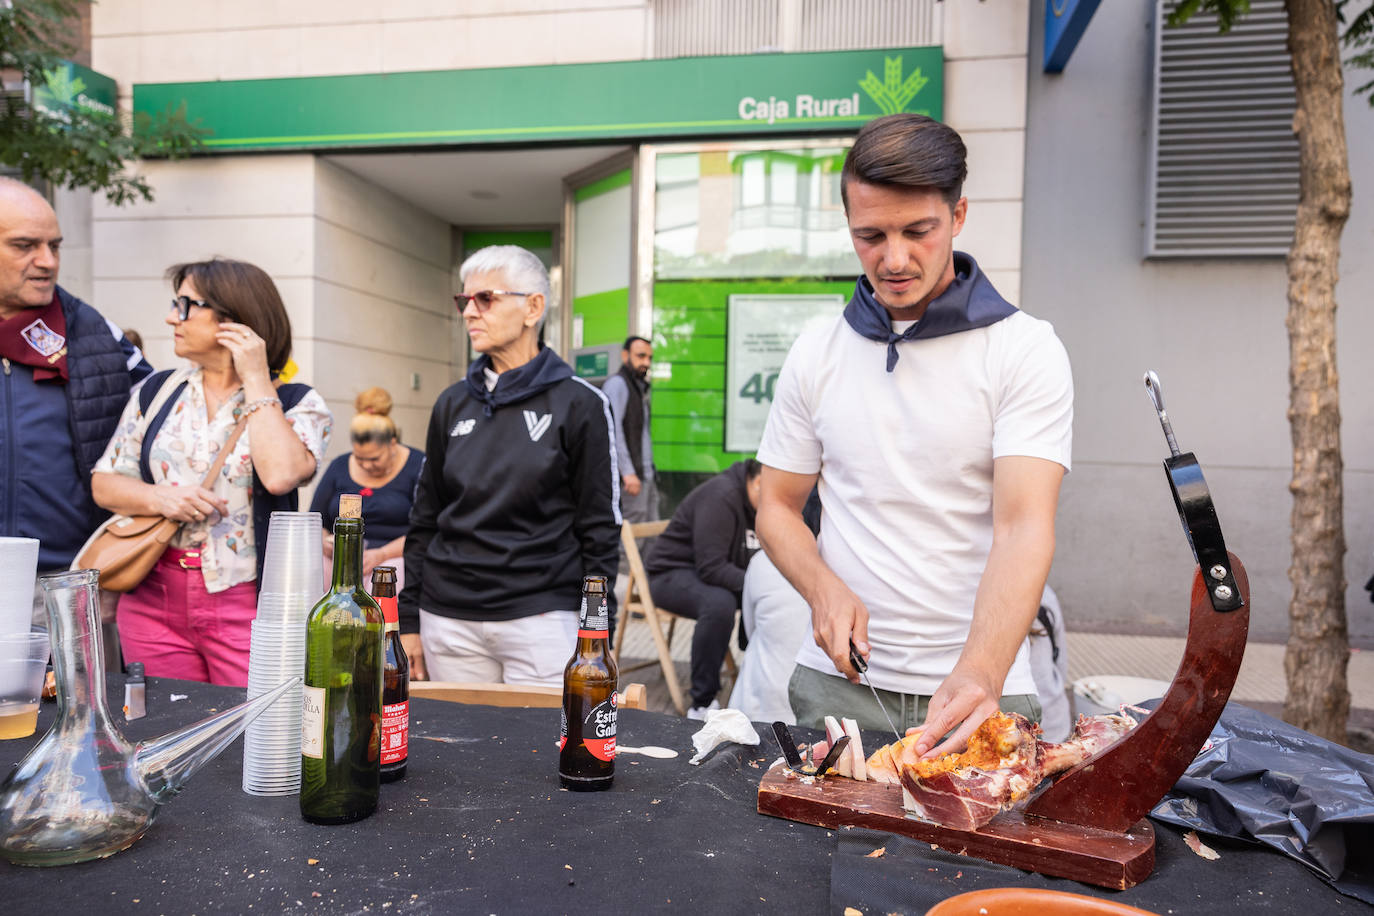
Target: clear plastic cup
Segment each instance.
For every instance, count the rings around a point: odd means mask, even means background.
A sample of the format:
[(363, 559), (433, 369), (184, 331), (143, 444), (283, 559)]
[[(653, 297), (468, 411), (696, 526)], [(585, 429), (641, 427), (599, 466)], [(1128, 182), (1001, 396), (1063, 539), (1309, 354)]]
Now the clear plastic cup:
[(34, 734), (49, 652), (49, 639), (46, 631), (34, 631), (16, 635), (0, 635), (0, 739), (22, 738)]
[(295, 594), (301, 593), (314, 594), (318, 599), (323, 573), (322, 515), (312, 512), (272, 512), (264, 557), (264, 567), (260, 592)]
[(0, 635), (21, 637), (28, 633), (33, 622), (32, 615), (38, 558), (39, 540), (31, 538), (0, 537), (0, 582), (5, 582), (5, 588), (0, 591)]

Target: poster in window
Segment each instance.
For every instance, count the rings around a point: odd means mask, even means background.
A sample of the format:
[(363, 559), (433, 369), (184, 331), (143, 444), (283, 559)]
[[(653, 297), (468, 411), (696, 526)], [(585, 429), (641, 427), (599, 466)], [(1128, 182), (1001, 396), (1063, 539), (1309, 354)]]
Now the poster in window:
[(846, 300), (840, 295), (749, 294), (728, 296), (727, 349), (724, 451), (752, 453), (759, 445), (772, 401), (778, 374), (795, 339), (810, 326), (833, 319), (842, 312)]

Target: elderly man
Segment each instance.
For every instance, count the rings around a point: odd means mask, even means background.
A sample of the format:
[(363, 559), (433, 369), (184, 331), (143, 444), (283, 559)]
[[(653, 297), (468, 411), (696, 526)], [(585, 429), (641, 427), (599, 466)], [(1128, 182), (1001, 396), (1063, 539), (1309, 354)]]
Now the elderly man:
[[(9, 409), (0, 413), (0, 453), (8, 473), (0, 476), (0, 534), (39, 539), (39, 574), (65, 569), (106, 514), (91, 501), (90, 473), (115, 428), (133, 387), (153, 370), (117, 328), (90, 306), (57, 286), (62, 236), (54, 210), (43, 196), (19, 181), (0, 177), (0, 358), (3, 362), (0, 386)], [(42, 622), (40, 599), (35, 599), (35, 621)]]
[[(1070, 461), (1072, 383), (1067, 355), (1050, 325), (1018, 310), (999, 295), (971, 257), (952, 248), (970, 207), (961, 190), (967, 173), (965, 146), (955, 130), (921, 115), (902, 114), (876, 119), (860, 131), (842, 169), (841, 188), (851, 239), (864, 272), (842, 316), (800, 335), (781, 371), (758, 459), (765, 465), (757, 529), (768, 555), (811, 606), (814, 640), (803, 643), (788, 693), (799, 723), (814, 726), (823, 714), (843, 710), (867, 727), (887, 730), (886, 719), (849, 660), (851, 642), (869, 661), (868, 678), (900, 726), (923, 726), (917, 752), (931, 754), (959, 749), (978, 725), (999, 708), (1041, 717), (1025, 643), (1053, 557), (1055, 512), (1060, 483)], [(817, 479), (824, 512), (818, 541), (802, 522), (802, 509)]]

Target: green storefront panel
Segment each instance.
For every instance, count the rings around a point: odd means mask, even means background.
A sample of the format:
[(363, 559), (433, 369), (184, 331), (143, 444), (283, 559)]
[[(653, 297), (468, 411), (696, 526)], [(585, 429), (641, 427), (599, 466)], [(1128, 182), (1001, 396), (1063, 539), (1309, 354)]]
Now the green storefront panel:
[(627, 287), (579, 297), (573, 300), (573, 315), (582, 319), (582, 346), (587, 347), (610, 344), (621, 344), (628, 333), (628, 312), (629, 292)]
[(942, 118), (943, 52), (939, 46), (897, 49), (679, 58), (562, 65), (134, 85), (134, 112), (153, 114), (185, 103), (188, 118), (213, 132), (205, 142), (209, 150), (373, 148), (601, 139), (629, 140), (659, 137), (847, 133), (879, 115), (908, 111)]
[(717, 417), (723, 416), (724, 406), (724, 394), (720, 391), (708, 391), (677, 389), (663, 389), (656, 385), (652, 397), (654, 415), (663, 417), (703, 415)]
[(741, 294), (839, 294), (847, 299), (853, 292), (854, 280), (820, 280), (784, 278), (765, 280), (658, 281), (655, 285), (655, 363), (671, 363), (671, 377), (655, 380), (652, 430), (656, 466), (663, 472), (707, 473), (720, 471), (751, 453), (723, 452), (724, 436), (726, 337), (729, 296)]

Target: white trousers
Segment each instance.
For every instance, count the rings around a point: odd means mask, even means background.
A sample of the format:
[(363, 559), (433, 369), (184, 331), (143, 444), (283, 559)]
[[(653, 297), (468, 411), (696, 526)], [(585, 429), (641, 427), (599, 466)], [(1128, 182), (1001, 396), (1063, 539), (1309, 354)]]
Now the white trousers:
[(469, 621), (441, 616), (420, 609), (420, 634), (426, 668), (430, 678), (439, 681), (482, 682), (561, 687), (563, 683), (563, 671), (572, 654), (576, 641), (578, 618), (574, 611), (553, 611), (533, 616), (504, 621)]
[(737, 681), (731, 693), (729, 707), (744, 712), (751, 721), (796, 723), (788, 698), (788, 684), (802, 640), (811, 638), (811, 610), (805, 601), (776, 568), (763, 551), (758, 551), (750, 561), (743, 590), (742, 613), (749, 639)]

